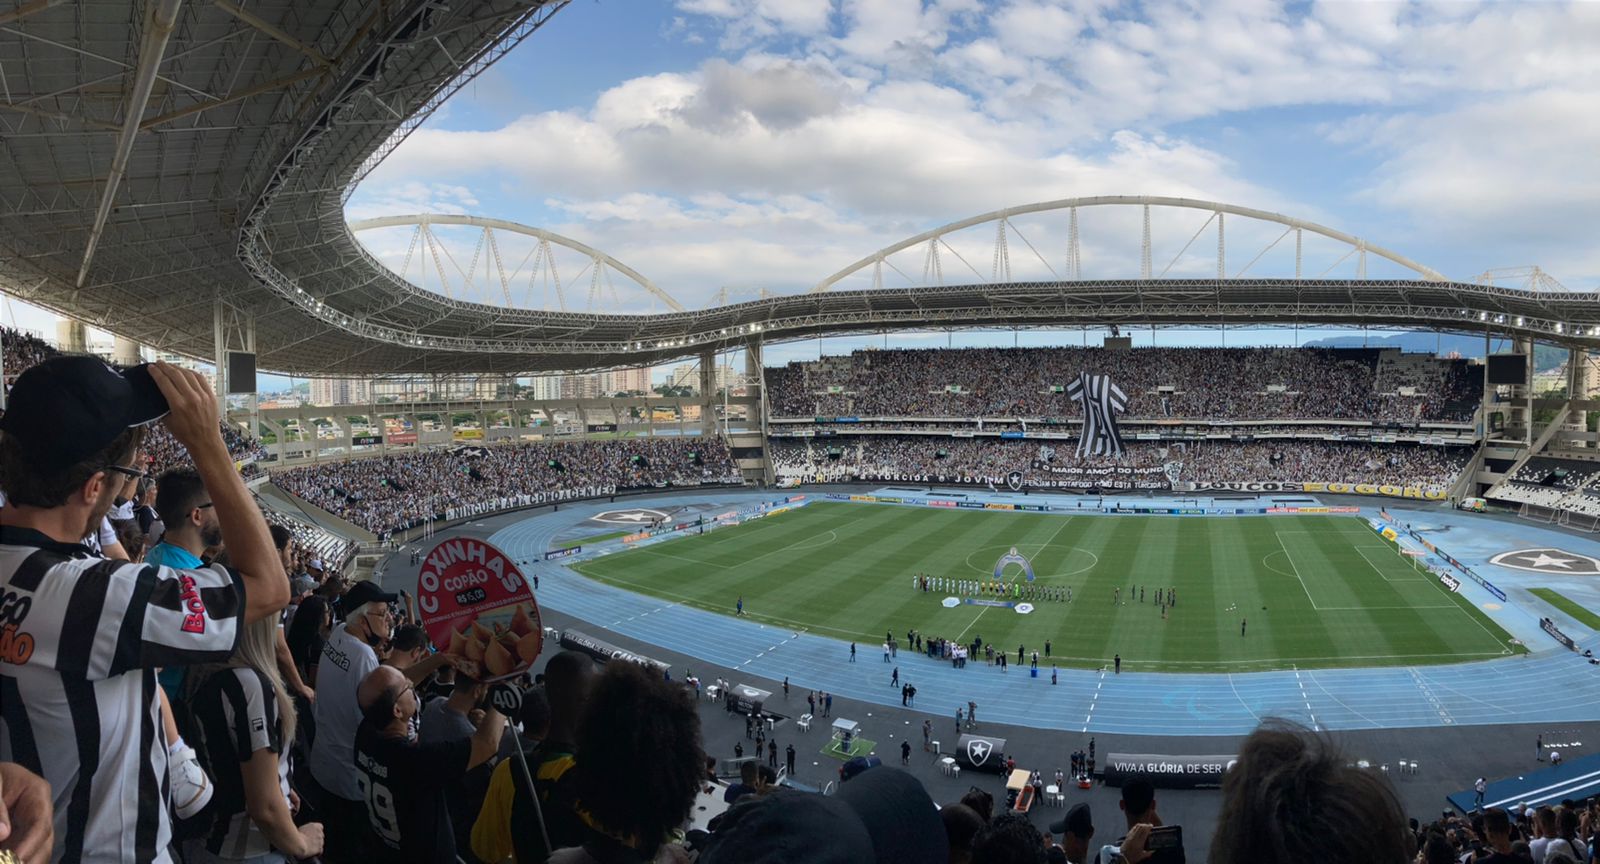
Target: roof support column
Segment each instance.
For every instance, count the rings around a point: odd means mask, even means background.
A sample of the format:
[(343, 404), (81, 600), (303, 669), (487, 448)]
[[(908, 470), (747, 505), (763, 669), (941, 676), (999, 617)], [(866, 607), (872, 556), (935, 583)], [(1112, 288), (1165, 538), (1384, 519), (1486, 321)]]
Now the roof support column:
[(140, 345), (137, 341), (121, 336), (114, 336), (113, 351), (113, 362), (120, 366), (135, 366), (142, 362)]
[[(1532, 384), (1533, 364), (1533, 343), (1526, 337), (1517, 337), (1514, 341), (1514, 352), (1525, 355), (1524, 374), (1523, 381), (1513, 391), (1513, 405), (1511, 413), (1513, 421), (1521, 424), (1525, 444), (1531, 449), (1534, 440), (1533, 429), (1533, 400), (1534, 396)], [(1517, 397), (1522, 397), (1518, 406)]]
[[(1569, 350), (1568, 367), (1569, 374), (1567, 396), (1569, 402), (1588, 399), (1591, 388), (1592, 374), (1589, 367), (1590, 359), (1588, 352), (1578, 348), (1573, 348)], [(1579, 432), (1571, 436), (1572, 440), (1586, 448), (1596, 447), (1595, 439), (1590, 435), (1588, 421), (1591, 412), (1585, 408), (1574, 408), (1568, 419), (1579, 427)]]
[(716, 434), (716, 417), (715, 406), (717, 377), (716, 372), (717, 355), (714, 349), (708, 349), (700, 354), (700, 369), (699, 400), (701, 408), (701, 422), (700, 435), (709, 436)]
[(71, 354), (83, 354), (88, 352), (87, 337), (87, 329), (84, 323), (75, 319), (63, 318), (57, 322), (57, 347), (61, 352)]
[(774, 470), (772, 465), (768, 434), (768, 406), (764, 375), (764, 338), (758, 334), (747, 338), (745, 345), (746, 371), (746, 396), (754, 397), (747, 403), (748, 420), (747, 428), (759, 431), (761, 446), (761, 469), (763, 482), (769, 486), (775, 481)]

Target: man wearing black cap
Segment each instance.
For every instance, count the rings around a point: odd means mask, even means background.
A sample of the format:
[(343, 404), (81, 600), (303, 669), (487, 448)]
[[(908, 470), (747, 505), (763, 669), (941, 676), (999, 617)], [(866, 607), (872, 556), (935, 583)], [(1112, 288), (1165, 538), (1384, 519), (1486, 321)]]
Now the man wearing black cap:
[(1089, 843), (1094, 833), (1089, 805), (1085, 803), (1077, 803), (1069, 810), (1065, 817), (1049, 826), (1051, 833), (1062, 835), (1060, 848), (1064, 851), (1068, 864), (1088, 864)]
[[(23, 372), (12, 389), (10, 409), (0, 421), (0, 481), (8, 499), (0, 518), (0, 594), (4, 594), (13, 646), (17, 646), (0, 666), (0, 706), (3, 710), (0, 760), (17, 762), (50, 781), (55, 800), (55, 859), (83, 862), (171, 862), (167, 752), (153, 668), (226, 660), (234, 651), (243, 626), (279, 612), (288, 601), (288, 583), (276, 561), (266, 523), (232, 464), (217, 421), (217, 402), (201, 375), (164, 364), (140, 366), (121, 374), (92, 357), (58, 357)], [(168, 430), (186, 449), (207, 486), (235, 570), (219, 566), (181, 569), (103, 559), (78, 542), (101, 523), (128, 477), (143, 477), (139, 455), (145, 426), (165, 415)]]
[(698, 860), (702, 864), (786, 864), (799, 861), (815, 864), (897, 864), (901, 862), (942, 862), (949, 859), (948, 841), (937, 809), (920, 783), (905, 771), (878, 765), (866, 768), (839, 785), (837, 794), (827, 797), (782, 789), (741, 802), (711, 822), (713, 829)]
[[(318, 666), (318, 697), (313, 707), (317, 732), (313, 742), (310, 765), (318, 799), (317, 806), (328, 829), (325, 856), (330, 861), (349, 861), (365, 856), (370, 847), (366, 806), (355, 761), (355, 739), (363, 715), (356, 698), (359, 685), (380, 663), (375, 649), (386, 646), (393, 633), (394, 621), (390, 605), (399, 595), (385, 592), (371, 581), (359, 581), (339, 601), (346, 614), (344, 622), (332, 628)], [(407, 667), (402, 673), (414, 684), (450, 661), (449, 655), (438, 653)]]
[[(1148, 833), (1148, 828), (1134, 832), (1141, 825), (1160, 827), (1164, 824), (1157, 810), (1154, 786), (1147, 780), (1138, 778), (1126, 782), (1122, 788), (1120, 806), (1123, 811), (1129, 831), (1126, 836), (1118, 840), (1117, 845), (1125, 847), (1143, 847), (1143, 843), (1138, 841)], [(1156, 864), (1185, 864), (1185, 855), (1181, 844), (1153, 850), (1146, 860)], [(1134, 857), (1124, 852), (1126, 857)]]

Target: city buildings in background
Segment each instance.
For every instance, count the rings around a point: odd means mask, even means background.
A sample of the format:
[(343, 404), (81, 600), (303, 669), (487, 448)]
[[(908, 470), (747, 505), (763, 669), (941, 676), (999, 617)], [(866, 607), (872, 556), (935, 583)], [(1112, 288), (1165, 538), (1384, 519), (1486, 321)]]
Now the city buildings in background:
[(539, 400), (594, 399), (621, 393), (650, 393), (654, 369), (646, 367), (598, 373), (516, 379), (505, 376), (431, 376), (369, 379), (343, 378), (310, 379), (307, 402), (319, 406), (430, 401), (487, 401), (520, 398)]
[[(700, 390), (700, 365), (696, 363), (678, 365), (674, 367), (668, 382), (671, 387), (687, 387), (696, 392)], [(714, 379), (714, 386), (716, 390), (723, 390), (729, 381), (734, 380), (734, 371), (732, 365), (724, 364), (716, 367)]]
[(204, 376), (209, 387), (214, 390), (216, 386), (216, 375), (215, 370), (210, 364), (197, 361), (180, 355), (167, 352), (153, 352), (153, 361), (163, 362), (199, 373)]
[(311, 404), (320, 406), (362, 404), (373, 402), (373, 381), (365, 378), (318, 378), (310, 380), (309, 400)]

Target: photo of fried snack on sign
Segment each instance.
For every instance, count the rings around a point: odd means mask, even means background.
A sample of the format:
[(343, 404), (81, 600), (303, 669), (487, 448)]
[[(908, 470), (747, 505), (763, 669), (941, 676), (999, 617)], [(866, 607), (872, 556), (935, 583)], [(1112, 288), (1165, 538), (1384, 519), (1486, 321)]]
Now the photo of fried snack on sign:
[(418, 604), (423, 624), (434, 644), (463, 663), (471, 663), (480, 674), (471, 677), (492, 682), (526, 672), (542, 651), (543, 631), (539, 610), (528, 580), (502, 552), (482, 540), (461, 537), (444, 540), (427, 555), (418, 578)]
[(517, 604), (480, 613), (469, 619), (458, 619), (449, 635), (447, 653), (479, 663), (490, 680), (507, 676), (526, 668), (537, 658), (542, 646), (542, 633), (537, 623), (537, 610), (530, 611), (531, 604)]

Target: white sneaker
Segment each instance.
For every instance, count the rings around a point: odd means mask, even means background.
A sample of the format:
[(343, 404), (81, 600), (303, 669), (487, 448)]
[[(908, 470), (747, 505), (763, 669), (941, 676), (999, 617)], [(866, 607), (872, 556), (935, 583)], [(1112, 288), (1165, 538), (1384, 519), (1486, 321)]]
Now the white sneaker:
[(168, 770), (172, 804), (178, 819), (187, 819), (196, 815), (212, 798), (214, 789), (208, 777), (198, 761), (195, 750), (184, 743), (179, 749), (170, 753)]

